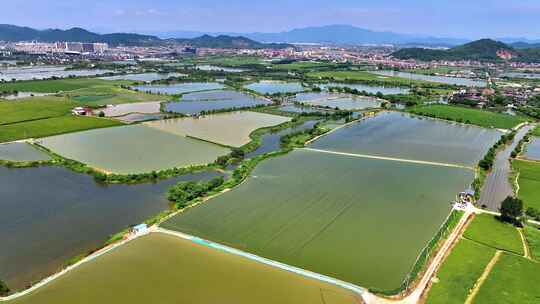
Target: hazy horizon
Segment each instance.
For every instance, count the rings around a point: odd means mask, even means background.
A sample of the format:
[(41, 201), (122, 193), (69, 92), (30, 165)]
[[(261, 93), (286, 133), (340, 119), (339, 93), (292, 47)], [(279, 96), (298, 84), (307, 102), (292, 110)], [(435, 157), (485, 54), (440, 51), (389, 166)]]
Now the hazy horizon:
[(536, 26), (537, 17), (540, 12), (540, 2), (529, 0), (509, 3), (501, 0), (453, 1), (449, 3), (433, 3), (437, 1), (413, 0), (403, 3), (393, 3), (389, 0), (336, 0), (331, 3), (319, 0), (290, 2), (283, 0), (261, 3), (252, 3), (246, 0), (231, 0), (224, 3), (213, 0), (185, 1), (164, 0), (142, 1), (117, 0), (113, 2), (99, 1), (92, 2), (77, 0), (28, 0), (18, 3), (11, 2), (3, 4), (0, 16), (2, 23), (43, 29), (80, 27), (99, 32), (123, 32), (156, 33), (181, 31), (250, 33), (255, 32), (279, 32), (299, 28), (337, 24), (345, 24), (376, 31), (390, 31), (398, 33), (428, 36), (474, 39), (490, 37), (495, 38), (515, 37), (519, 38), (540, 39), (540, 28)]

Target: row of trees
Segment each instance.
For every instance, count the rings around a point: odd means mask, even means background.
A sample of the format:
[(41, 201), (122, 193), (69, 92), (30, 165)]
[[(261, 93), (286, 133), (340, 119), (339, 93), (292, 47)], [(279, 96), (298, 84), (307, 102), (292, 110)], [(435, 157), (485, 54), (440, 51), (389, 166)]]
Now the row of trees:
[(207, 182), (203, 181), (198, 181), (180, 182), (175, 185), (169, 189), (167, 194), (168, 200), (177, 204), (177, 207), (181, 208), (187, 206), (191, 201), (195, 199), (206, 195), (206, 194), (219, 187), (224, 184), (224, 178), (221, 176), (214, 178)]
[(9, 294), (10, 290), (7, 285), (8, 284), (4, 283), (1, 279), (0, 282), (0, 296), (5, 296)]
[(495, 145), (491, 147), (484, 157), (479, 163), (479, 166), (486, 171), (491, 170), (492, 167), (496, 156), (497, 150), (502, 146), (507, 144), (513, 140), (517, 132), (513, 131), (508, 134), (503, 135), (495, 144)]

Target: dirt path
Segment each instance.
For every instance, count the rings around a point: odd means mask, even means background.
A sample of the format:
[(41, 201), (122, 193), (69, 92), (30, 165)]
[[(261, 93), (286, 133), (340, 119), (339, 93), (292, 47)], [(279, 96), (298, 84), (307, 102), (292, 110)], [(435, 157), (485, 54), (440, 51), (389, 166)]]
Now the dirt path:
[(481, 287), (491, 272), (493, 268), (499, 259), (502, 253), (503, 252), (498, 250), (493, 257), (486, 267), (484, 271), (475, 284), (471, 292), (465, 302), (465, 304), (472, 304)]
[(532, 256), (531, 256), (528, 244), (526, 239), (523, 233), (523, 229), (521, 228), (519, 228), (518, 231), (520, 235), (522, 241), (524, 253), (524, 257), (530, 260), (532, 260)]
[(301, 149), (315, 152), (331, 154), (355, 157), (373, 159), (386, 160), (402, 162), (421, 164), (427, 165), (438, 166), (448, 167), (459, 168), (474, 170), (474, 168), (467, 166), (455, 164), (424, 161), (398, 158), (378, 156), (373, 155), (359, 154), (340, 152), (310, 148), (301, 148)]

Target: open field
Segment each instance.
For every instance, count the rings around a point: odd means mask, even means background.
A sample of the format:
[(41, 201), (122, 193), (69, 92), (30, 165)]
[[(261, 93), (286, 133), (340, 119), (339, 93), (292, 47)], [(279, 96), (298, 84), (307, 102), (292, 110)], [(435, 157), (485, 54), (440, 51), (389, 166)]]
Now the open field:
[(524, 201), (525, 207), (532, 207), (540, 210), (540, 162), (534, 162), (519, 160), (512, 160), (512, 166), (519, 174), (518, 182), (519, 188), (518, 197)]
[(501, 257), (480, 289), (475, 301), (476, 304), (528, 304), (539, 303), (540, 297), (540, 290), (537, 285), (540, 280), (540, 264), (532, 262), (524, 258), (504, 253)]
[(0, 160), (14, 161), (18, 162), (29, 161), (44, 161), (52, 159), (48, 154), (35, 148), (28, 143), (18, 142), (6, 144), (0, 144)]
[(540, 231), (537, 227), (531, 226), (526, 226), (524, 229), (524, 233), (532, 256), (535, 260), (540, 261)]
[(328, 63), (309, 61), (298, 61), (296, 62), (284, 64), (274, 64), (273, 63), (272, 68), (276, 70), (283, 70), (281, 71), (288, 70), (305, 70), (321, 68), (329, 68), (334, 67), (337, 65), (333, 63)]
[(538, 126), (533, 130), (532, 135), (535, 136), (540, 136), (540, 126)]
[(510, 129), (525, 121), (525, 119), (521, 117), (498, 113), (477, 109), (454, 106), (442, 105), (430, 105), (428, 106), (419, 106), (408, 109), (411, 113), (438, 118), (472, 124), (488, 128)]
[(108, 82), (108, 81), (95, 78), (80, 78), (78, 79), (43, 80), (8, 83), (0, 83), (0, 91), (16, 91), (27, 92), (50, 93), (55, 93), (61, 91), (70, 91), (100, 85), (109, 85), (125, 83), (130, 83), (129, 82)]
[(123, 174), (138, 173), (144, 173), (176, 167), (186, 167), (194, 165), (203, 165), (215, 161), (218, 156), (228, 154), (230, 150), (209, 143), (180, 136), (142, 125), (135, 125), (115, 128), (101, 129), (44, 138), (39, 143), (52, 151), (69, 159), (73, 159), (103, 171)]
[[(284, 271), (168, 235), (158, 233), (141, 237), (80, 267), (41, 289), (20, 299), (8, 302), (14, 304), (30, 303), (34, 304), (103, 303), (133, 304), (154, 303), (233, 303), (238, 304), (265, 303), (291, 303), (352, 304), (359, 303), (356, 295), (332, 285), (309, 279)], [(130, 290), (138, 292), (125, 292)]]
[(75, 105), (73, 102), (65, 98), (50, 96), (45, 96), (43, 97), (34, 97), (20, 100), (16, 102), (0, 102), (0, 125), (47, 118), (62, 116), (68, 114)]
[(242, 185), (182, 214), (176, 216), (164, 223), (165, 228), (177, 230), (221, 243), (265, 257), (363, 286), (387, 290), (398, 288), (411, 270), (420, 251), (434, 236), (450, 211), (450, 202), (458, 191), (466, 189), (473, 177), (471, 170), (338, 156), (301, 150), (297, 150), (284, 156), (267, 160), (258, 165), (247, 180)]
[(481, 215), (477, 215), (464, 233), (464, 237), (474, 241), (497, 249), (509, 251), (523, 256), (523, 245), (518, 230), (513, 225), (499, 221), (495, 216), (488, 214), (483, 214)]
[(321, 138), (308, 146), (312, 148), (340, 152), (399, 158), (474, 166), (481, 159), (487, 151), (499, 138), (501, 133), (495, 130), (449, 123), (444, 121), (421, 118), (396, 112), (383, 112), (373, 117), (365, 119)]
[(135, 224), (140, 223), (170, 208), (165, 194), (168, 188), (180, 181), (197, 180), (208, 180), (220, 174), (213, 172), (204, 172), (185, 175), (155, 182), (135, 185), (118, 184), (104, 185), (95, 182), (93, 177), (87, 174), (77, 173), (63, 167), (53, 166), (12, 169), (0, 166), (0, 238), (2, 242), (0, 253), (0, 265), (2, 280), (6, 281), (12, 290), (18, 290), (59, 270), (75, 257), (86, 254), (90, 251), (100, 247), (113, 235)]
[(104, 128), (123, 125), (121, 123), (113, 120), (93, 117), (79, 117), (68, 115), (66, 116), (62, 116), (25, 122), (11, 124), (9, 125), (0, 125), (0, 142), (7, 142), (21, 139), (32, 138), (36, 138), (80, 131), (99, 128)]
[(148, 122), (144, 124), (150, 127), (177, 135), (193, 137), (227, 146), (239, 147), (250, 142), (250, 134), (257, 129), (278, 125), (291, 120), (291, 118), (287, 117), (255, 112), (242, 111), (236, 112), (217, 114), (196, 118), (182, 118)]
[(466, 239), (461, 239), (446, 259), (436, 275), (437, 279), (433, 284), (428, 294), (426, 303), (431, 304), (463, 304), (467, 298), (469, 292), (473, 287), (477, 280), (483, 272), (486, 266), (495, 254), (495, 249), (487, 247)]
[(407, 78), (385, 76), (377, 75), (377, 74), (365, 71), (326, 71), (322, 72), (318, 72), (308, 73), (307, 75), (311, 77), (318, 78), (329, 78), (340, 81), (345, 81), (349, 80), (354, 81), (369, 81), (386, 82), (401, 86), (420, 85), (431, 84), (435, 84), (426, 81), (405, 79)]
[(108, 117), (112, 117), (123, 116), (129, 114), (135, 113), (146, 114), (155, 114), (160, 113), (160, 102), (141, 102), (139, 103), (131, 103), (114, 105), (109, 107), (98, 109), (101, 111)]

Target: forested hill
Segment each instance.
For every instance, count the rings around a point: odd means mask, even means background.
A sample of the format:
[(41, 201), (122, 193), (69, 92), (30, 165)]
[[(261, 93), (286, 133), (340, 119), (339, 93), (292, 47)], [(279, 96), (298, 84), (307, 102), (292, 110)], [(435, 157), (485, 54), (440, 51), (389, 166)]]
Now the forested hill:
[(413, 59), (422, 61), (445, 60), (453, 61), (462, 60), (493, 61), (510, 60), (515, 61), (540, 62), (540, 49), (536, 48), (515, 49), (508, 45), (501, 42), (489, 39), (482, 39), (446, 50), (415, 48), (404, 48), (393, 53), (392, 56), (399, 59)]
[(280, 43), (263, 43), (252, 40), (245, 37), (239, 36), (236, 37), (224, 35), (215, 36), (204, 35), (196, 38), (188, 39), (174, 39), (178, 42), (192, 45), (194, 47), (216, 48), (245, 49), (261, 49), (265, 48), (282, 49), (292, 47), (292, 45)]
[(279, 49), (283, 48), (292, 47), (288, 44), (269, 43), (271, 44), (262, 43), (243, 37), (235, 37), (223, 35), (214, 37), (207, 35), (191, 39), (168, 39), (164, 40), (154, 36), (129, 33), (97, 34), (81, 28), (73, 28), (66, 30), (55, 29), (39, 30), (27, 27), (4, 24), (0, 26), (0, 41), (16, 42), (21, 41), (55, 42), (60, 41), (83, 42), (105, 42), (112, 46), (122, 45), (131, 46), (160, 45), (174, 42), (186, 44), (195, 47), (220, 48), (227, 48), (236, 49), (243, 48), (250, 49), (273, 48)]

